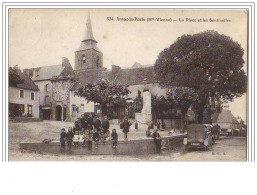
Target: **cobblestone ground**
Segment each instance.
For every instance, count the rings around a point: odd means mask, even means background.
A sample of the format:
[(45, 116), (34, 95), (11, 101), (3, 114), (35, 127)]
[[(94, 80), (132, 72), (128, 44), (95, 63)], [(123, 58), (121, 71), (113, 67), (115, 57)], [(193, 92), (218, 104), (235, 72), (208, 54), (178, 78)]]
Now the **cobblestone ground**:
[[(72, 125), (72, 123), (52, 121), (43, 121), (45, 122), (23, 123), (9, 123), (9, 160), (12, 161), (246, 161), (246, 137), (221, 137), (221, 139), (216, 141), (216, 144), (207, 151), (192, 151), (186, 152), (183, 147), (170, 151), (162, 151), (162, 154), (157, 154), (133, 156), (128, 156), (124, 155), (120, 156), (116, 155), (94, 155), (80, 156), (58, 155), (49, 155), (26, 152), (21, 152), (19, 149), (19, 143), (22, 141), (28, 141), (30, 142), (41, 141), (46, 138), (53, 139), (59, 139), (60, 129), (62, 127), (67, 127)], [(144, 131), (140, 132), (130, 132), (129, 137), (131, 139), (139, 139), (144, 137)], [(118, 129), (119, 139), (123, 139), (122, 134)], [(168, 131), (160, 133), (163, 135), (167, 135)]]

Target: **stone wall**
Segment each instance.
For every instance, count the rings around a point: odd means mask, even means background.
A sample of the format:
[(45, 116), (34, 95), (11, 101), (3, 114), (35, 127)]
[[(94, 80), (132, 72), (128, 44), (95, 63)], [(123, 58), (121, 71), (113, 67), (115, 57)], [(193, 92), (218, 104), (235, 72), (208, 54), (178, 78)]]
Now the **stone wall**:
[[(9, 97), (9, 103), (19, 104), (23, 104), (24, 106), (24, 113), (27, 114), (28, 112), (28, 105), (31, 105), (32, 107), (32, 117), (39, 118), (39, 93), (38, 91), (34, 91), (25, 89), (22, 89), (14, 87), (9, 87), (8, 93)], [(20, 95), (20, 90), (23, 90), (24, 92), (24, 98), (21, 98)], [(31, 93), (34, 93), (34, 100), (31, 100)]]
[(73, 80), (69, 79), (59, 79), (55, 80), (52, 80), (52, 95), (53, 99), (52, 112), (53, 119), (55, 120), (56, 116), (56, 106), (61, 105), (59, 106), (66, 105), (66, 118), (69, 119), (70, 119), (70, 90), (73, 85)]
[[(77, 51), (75, 53), (75, 70), (86, 69), (96, 69), (97, 67), (97, 56), (99, 56), (99, 67), (97, 68), (102, 68), (103, 66), (103, 54), (100, 52), (93, 49), (87, 49), (89, 50)], [(82, 58), (83, 55), (85, 55), (86, 61), (85, 63), (82, 63)], [(82, 68), (81, 65), (81, 63), (82, 64)]]
[[(152, 154), (156, 152), (154, 142), (152, 138), (148, 138), (140, 140), (118, 141), (118, 148), (112, 148), (112, 144), (113, 143), (109, 142), (105, 145), (101, 143), (99, 144), (97, 150), (95, 147), (93, 142), (92, 149), (91, 151), (86, 147), (76, 146), (72, 146), (70, 151), (66, 145), (64, 149), (62, 149), (59, 142), (53, 142), (48, 144), (40, 143), (20, 143), (20, 150), (27, 150), (42, 153), (59, 154), (84, 155), (133, 155)], [(167, 149), (173, 149), (179, 147), (183, 145), (183, 140), (186, 136), (186, 134), (183, 134), (170, 137), (163, 137), (162, 142), (163, 146)]]

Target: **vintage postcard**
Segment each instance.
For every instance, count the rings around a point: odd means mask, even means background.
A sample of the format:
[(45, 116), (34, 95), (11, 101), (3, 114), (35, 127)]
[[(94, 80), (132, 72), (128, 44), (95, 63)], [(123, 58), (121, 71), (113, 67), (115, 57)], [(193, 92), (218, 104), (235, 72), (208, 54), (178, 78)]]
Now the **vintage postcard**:
[(249, 11), (245, 9), (128, 9), (61, 9), (13, 8), (8, 10), (9, 53), (8, 66), (9, 81), (8, 88), (8, 161), (247, 161), (247, 140), (248, 130), (247, 125), (248, 53)]

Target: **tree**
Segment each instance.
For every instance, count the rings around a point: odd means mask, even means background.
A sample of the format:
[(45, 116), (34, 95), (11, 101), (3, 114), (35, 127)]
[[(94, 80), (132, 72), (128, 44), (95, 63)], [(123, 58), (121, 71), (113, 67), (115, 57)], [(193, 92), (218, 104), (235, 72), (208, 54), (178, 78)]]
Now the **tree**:
[(222, 35), (215, 31), (207, 31), (192, 35), (184, 35), (176, 40), (170, 47), (163, 50), (159, 55), (154, 66), (157, 78), (162, 86), (170, 88), (175, 86), (180, 87), (188, 87), (194, 90), (198, 95), (198, 101), (194, 102), (194, 107), (197, 114), (197, 119), (199, 123), (203, 122), (203, 114), (207, 105), (208, 105), (210, 101), (219, 101), (221, 100), (230, 101), (234, 98), (239, 97), (247, 91), (247, 77), (245, 72), (242, 68), (244, 63), (243, 56), (244, 52), (240, 44), (234, 41), (229, 36)]
[(126, 105), (126, 97), (130, 92), (127, 87), (129, 87), (128, 86), (116, 84), (105, 80), (102, 80), (94, 84), (88, 83), (83, 87), (79, 88), (77, 92), (74, 94), (80, 97), (84, 97), (88, 102), (90, 101), (101, 104), (100, 105), (102, 110), (102, 112), (105, 116), (107, 113), (108, 108), (112, 108), (116, 106), (119, 106)]
[(9, 67), (9, 86), (17, 87), (18, 84), (21, 84), (25, 81), (20, 77), (19, 73), (20, 69), (19, 69), (18, 65), (14, 66), (13, 68), (11, 67)]
[(167, 99), (173, 102), (181, 111), (181, 118), (182, 130), (185, 130), (185, 121), (187, 112), (189, 108), (192, 104), (193, 102), (197, 101), (198, 96), (196, 92), (192, 89), (187, 87), (175, 87), (168, 91), (167, 94), (168, 98)]
[(153, 95), (152, 96), (152, 111), (155, 119), (161, 118), (160, 119), (163, 121), (164, 112), (168, 111), (171, 108), (172, 104), (172, 103), (167, 100), (164, 96), (158, 96), (160, 97)]

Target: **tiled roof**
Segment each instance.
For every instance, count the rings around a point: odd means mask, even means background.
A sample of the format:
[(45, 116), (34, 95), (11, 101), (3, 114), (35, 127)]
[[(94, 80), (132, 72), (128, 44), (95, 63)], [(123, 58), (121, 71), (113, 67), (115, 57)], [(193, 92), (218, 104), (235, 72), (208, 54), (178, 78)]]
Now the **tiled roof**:
[(61, 74), (65, 67), (62, 64), (58, 65), (47, 66), (35, 68), (32, 69), (37, 71), (37, 75), (36, 75), (32, 78), (34, 81), (45, 80), (51, 79), (54, 76), (59, 76)]
[(17, 88), (25, 89), (35, 91), (39, 91), (39, 89), (37, 85), (33, 82), (31, 78), (30, 78), (26, 75), (23, 73), (19, 71), (18, 74), (19, 75), (21, 79), (23, 79), (24, 82), (21, 84), (17, 84)]
[(144, 80), (146, 77), (146, 81), (149, 85), (149, 83), (154, 83), (156, 82), (153, 65), (149, 67), (139, 68), (121, 69), (114, 73), (110, 70), (105, 71), (101, 70), (93, 70), (81, 71), (76, 73), (78, 81), (73, 87), (72, 90), (75, 90), (83, 86), (87, 83), (95, 83), (101, 79), (105, 79), (113, 82), (119, 84), (135, 85), (139, 85), (144, 84)]
[(94, 42), (90, 40), (91, 41), (85, 41), (81, 42), (81, 43), (80, 47), (75, 51), (81, 51), (89, 49), (93, 49), (99, 52), (101, 52), (99, 48), (97, 46), (95, 42), (94, 44)]
[(230, 110), (226, 109), (222, 109), (221, 113), (217, 113), (213, 115), (213, 123), (232, 123), (235, 118), (231, 112)]
[(219, 113), (215, 112), (212, 116), (212, 121), (213, 123), (217, 123), (219, 115)]
[(137, 85), (144, 84), (144, 79), (146, 79), (146, 82), (149, 83), (155, 83), (156, 81), (155, 77), (154, 70), (153, 66), (149, 67), (138, 68), (128, 69), (121, 69), (114, 81), (115, 82), (120, 84)]
[(109, 71), (105, 71), (94, 69), (90, 70), (87, 70), (76, 72), (76, 77), (78, 81), (76, 82), (72, 88), (72, 90), (74, 90), (78, 89), (78, 88), (83, 86), (87, 83), (95, 83), (102, 79), (112, 80), (111, 79), (111, 72)]

